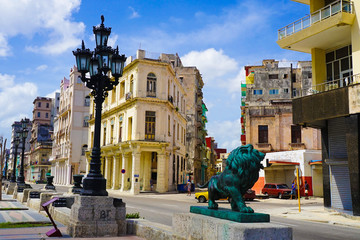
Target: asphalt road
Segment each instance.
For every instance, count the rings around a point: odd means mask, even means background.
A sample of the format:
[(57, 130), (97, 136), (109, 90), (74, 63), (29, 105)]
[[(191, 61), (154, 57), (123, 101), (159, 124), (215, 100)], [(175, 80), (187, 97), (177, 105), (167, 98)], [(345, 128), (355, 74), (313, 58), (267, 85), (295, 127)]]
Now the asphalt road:
[[(199, 206), (206, 206), (208, 203), (197, 203), (193, 196), (189, 197), (189, 201), (178, 201), (154, 198), (153, 196), (142, 195), (141, 197), (123, 196), (121, 197), (126, 204), (127, 213), (139, 212), (141, 217), (151, 221), (171, 226), (172, 224), (172, 215), (175, 213), (184, 213), (189, 212), (190, 206), (194, 205)], [(353, 240), (360, 240), (360, 229), (343, 226), (332, 225), (325, 223), (296, 220), (281, 217), (271, 216), (271, 222), (273, 223), (285, 225), (293, 228), (294, 240), (336, 240), (340, 239)], [(254, 200), (256, 201), (247, 202), (248, 206), (251, 206), (257, 213), (259, 209), (269, 208), (275, 208), (283, 205), (276, 203), (266, 203)], [(225, 201), (219, 202), (219, 207), (230, 208), (230, 204)]]
[[(188, 213), (191, 206), (207, 206), (207, 203), (199, 203), (194, 198), (194, 194), (188, 197), (184, 197), (186, 194), (181, 195), (177, 194), (168, 194), (161, 196), (157, 194), (141, 194), (136, 196), (126, 196), (122, 195), (121, 197), (126, 204), (126, 209), (127, 213), (132, 213), (139, 212), (141, 217), (154, 222), (160, 223), (165, 225), (172, 226), (172, 217), (174, 213)], [(288, 218), (280, 217), (271, 215), (271, 221), (272, 223), (285, 225), (293, 228), (293, 235), (295, 240), (360, 240), (360, 228), (355, 228), (311, 221), (296, 220)], [(256, 212), (260, 212), (264, 209), (274, 209), (284, 207), (284, 204), (280, 201), (274, 202), (259, 201), (256, 200), (247, 202), (247, 205), (253, 208)], [(219, 201), (219, 207), (226, 208), (230, 208), (230, 204), (226, 201)], [(57, 186), (56, 188), (58, 192), (68, 192), (68, 187)], [(34, 189), (44, 188), (44, 184), (31, 184)], [(286, 207), (293, 207), (297, 204), (289, 205), (287, 202)]]

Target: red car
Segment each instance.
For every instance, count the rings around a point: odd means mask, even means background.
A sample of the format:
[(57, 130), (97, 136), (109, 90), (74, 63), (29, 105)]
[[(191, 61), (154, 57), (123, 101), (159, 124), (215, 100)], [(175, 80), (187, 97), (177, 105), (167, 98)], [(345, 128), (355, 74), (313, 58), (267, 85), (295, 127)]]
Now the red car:
[(265, 184), (262, 190), (262, 193), (267, 195), (270, 197), (277, 197), (281, 199), (282, 198), (289, 198), (291, 195), (291, 190), (286, 184), (282, 183), (281, 184), (275, 183), (269, 183)]

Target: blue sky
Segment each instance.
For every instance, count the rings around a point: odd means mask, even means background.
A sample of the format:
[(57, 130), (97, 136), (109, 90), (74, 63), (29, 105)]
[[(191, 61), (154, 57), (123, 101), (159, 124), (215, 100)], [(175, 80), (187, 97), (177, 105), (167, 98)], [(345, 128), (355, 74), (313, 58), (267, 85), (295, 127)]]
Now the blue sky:
[(156, 55), (163, 53), (178, 53), (184, 65), (197, 67), (202, 74), (204, 82), (204, 100), (209, 110), (207, 128), (209, 136), (213, 136), (218, 143), (218, 147), (230, 150), (240, 145), (240, 83), (245, 79), (244, 66), (261, 64), (262, 59), (274, 59), (285, 62), (311, 59), (310, 55), (282, 49), (276, 44), (277, 30), (309, 13), (309, 6), (288, 0), (228, 0), (224, 1), (214, 0), (198, 1), (182, 0), (173, 1), (157, 0), (82, 0), (0, 0), (0, 135), (9, 139), (11, 135), (11, 123), (24, 117), (32, 118), (33, 100), (38, 96), (53, 96), (54, 91), (58, 90), (62, 78), (68, 76), (71, 68), (75, 63), (72, 51), (79, 47), (83, 38), (87, 48), (93, 49), (95, 44), (91, 27), (99, 24), (101, 15), (105, 15), (105, 25), (113, 28), (109, 45), (119, 45), (120, 52), (127, 56), (134, 55), (139, 48)]

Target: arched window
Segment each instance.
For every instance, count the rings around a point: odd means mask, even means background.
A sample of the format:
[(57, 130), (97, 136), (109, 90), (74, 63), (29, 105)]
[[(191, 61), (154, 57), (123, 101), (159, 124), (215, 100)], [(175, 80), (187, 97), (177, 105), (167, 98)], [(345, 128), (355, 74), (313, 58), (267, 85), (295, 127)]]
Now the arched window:
[(149, 73), (147, 77), (147, 96), (150, 97), (156, 97), (156, 77), (154, 73)]

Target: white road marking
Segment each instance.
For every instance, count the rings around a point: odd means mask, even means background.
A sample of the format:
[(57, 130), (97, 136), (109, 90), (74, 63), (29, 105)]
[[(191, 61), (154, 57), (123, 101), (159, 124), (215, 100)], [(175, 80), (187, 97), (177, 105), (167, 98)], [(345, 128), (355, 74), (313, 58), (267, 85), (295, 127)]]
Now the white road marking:
[(273, 223), (287, 226), (293, 227), (297, 227), (298, 225), (291, 224), (280, 222), (274, 221), (270, 221), (270, 223)]

